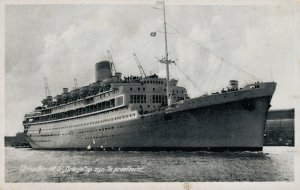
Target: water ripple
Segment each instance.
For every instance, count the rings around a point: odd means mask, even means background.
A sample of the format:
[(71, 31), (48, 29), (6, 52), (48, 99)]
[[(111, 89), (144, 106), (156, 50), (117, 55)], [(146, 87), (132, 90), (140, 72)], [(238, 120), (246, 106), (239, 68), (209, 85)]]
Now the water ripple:
[[(185, 152), (177, 151), (163, 152), (113, 151), (45, 151), (29, 149), (18, 149), (7, 147), (5, 150), (5, 181), (8, 182), (166, 182), (200, 181), (198, 182), (211, 181), (294, 181), (294, 148), (290, 147), (265, 147), (263, 152), (209, 152), (205, 151)], [(128, 168), (142, 168), (141, 172), (130, 172), (118, 171), (118, 168)], [(45, 171), (20, 171), (25, 168), (46, 168)], [(57, 167), (55, 171), (49, 169), (54, 166)], [(80, 168), (86, 168), (82, 171), (75, 171)], [(72, 168), (72, 171), (66, 169), (66, 167)]]

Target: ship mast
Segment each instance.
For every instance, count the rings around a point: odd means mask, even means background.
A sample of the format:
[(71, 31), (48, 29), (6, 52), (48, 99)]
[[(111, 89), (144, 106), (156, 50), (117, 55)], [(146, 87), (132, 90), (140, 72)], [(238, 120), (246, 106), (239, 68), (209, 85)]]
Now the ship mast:
[(172, 103), (171, 100), (171, 96), (169, 86), (169, 64), (173, 62), (172, 61), (168, 59), (168, 51), (167, 34), (166, 20), (165, 5), (165, 0), (163, 0), (162, 5), (163, 3), (163, 8), (164, 24), (164, 29), (165, 45), (165, 58), (164, 58), (159, 62), (167, 64), (166, 65), (166, 69), (167, 85), (166, 91), (167, 95), (167, 102), (169, 107)]
[(47, 77), (44, 77), (44, 81), (45, 89), (46, 98), (49, 96), (51, 96), (50, 93), (48, 82)]

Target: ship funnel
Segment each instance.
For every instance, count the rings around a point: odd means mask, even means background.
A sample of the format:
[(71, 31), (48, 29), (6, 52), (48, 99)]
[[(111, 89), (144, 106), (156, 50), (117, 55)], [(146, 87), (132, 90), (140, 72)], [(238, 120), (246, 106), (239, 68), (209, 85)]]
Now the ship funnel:
[(236, 80), (230, 80), (229, 84), (230, 82), (230, 88), (233, 90), (238, 90), (238, 81)]
[(104, 81), (102, 80), (112, 77), (111, 63), (108, 61), (102, 61), (97, 63), (96, 62), (95, 69), (95, 74), (96, 82), (100, 81)]

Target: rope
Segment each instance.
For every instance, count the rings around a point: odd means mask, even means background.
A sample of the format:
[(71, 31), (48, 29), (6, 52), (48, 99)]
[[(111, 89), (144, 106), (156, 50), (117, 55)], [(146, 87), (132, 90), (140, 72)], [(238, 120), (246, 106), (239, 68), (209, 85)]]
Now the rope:
[(214, 53), (207, 48), (202, 45), (198, 42), (191, 39), (187, 36), (179, 31), (168, 24), (166, 24), (176, 32), (188, 39), (190, 41), (196, 44), (202, 48), (203, 49), (215, 56), (219, 58), (220, 59), (222, 59), (224, 63), (229, 65), (233, 67), (241, 72), (248, 74), (249, 76), (250, 77), (256, 81), (262, 81), (259, 78), (252, 74), (246, 71), (231, 63), (226, 60), (224, 60), (224, 58)]
[[(179, 66), (177, 63), (176, 65), (179, 71), (183, 73), (186, 78), (188, 79), (198, 92), (200, 92), (205, 93), (204, 92), (201, 88), (202, 87), (198, 87), (190, 78)], [(200, 91), (199, 90), (200, 88)]]
[(220, 64), (219, 65), (219, 66), (215, 75), (215, 78), (214, 83), (211, 89), (211, 91), (214, 89), (216, 81), (217, 81), (218, 75), (219, 72), (223, 63), (223, 59)]
[(203, 81), (200, 86), (202, 87), (200, 88), (204, 88), (204, 85), (209, 77), (209, 76), (212, 72), (217, 64), (215, 64), (217, 60), (217, 58), (213, 63), (213, 65), (209, 71), (210, 72), (206, 72), (208, 73), (206, 74)]
[[(138, 50), (132, 51), (136, 53), (137, 53), (144, 49), (146, 47), (150, 44), (151, 40), (147, 41), (144, 45), (143, 43), (143, 46), (141, 46), (141, 48), (136, 49)], [(125, 62), (134, 56), (132, 55), (131, 55), (127, 57), (118, 62), (118, 64), (120, 64)]]

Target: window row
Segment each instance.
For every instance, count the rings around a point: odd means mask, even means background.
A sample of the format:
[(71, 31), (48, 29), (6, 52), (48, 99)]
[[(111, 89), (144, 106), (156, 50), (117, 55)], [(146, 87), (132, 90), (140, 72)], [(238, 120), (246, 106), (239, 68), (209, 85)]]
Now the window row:
[(134, 112), (133, 114), (129, 114), (125, 115), (112, 118), (106, 119), (101, 120), (97, 121), (90, 122), (84, 123), (73, 125), (60, 127), (56, 127), (47, 129), (42, 129), (44, 130), (48, 130), (61, 129), (70, 128), (84, 126), (88, 126), (90, 125), (103, 123), (112, 121), (116, 120), (123, 119), (135, 116), (136, 115)]
[(108, 130), (112, 130), (115, 128), (113, 127), (108, 127), (100, 129), (96, 129), (84, 131), (77, 132), (80, 134), (81, 132), (81, 134), (84, 133), (95, 132), (99, 131), (103, 131), (106, 130), (104, 131)]
[(70, 110), (66, 112), (57, 113), (49, 115), (38, 117), (33, 118), (33, 122), (49, 121), (52, 120), (61, 119), (76, 116), (94, 112), (103, 110), (115, 107), (115, 99), (111, 99), (111, 100), (88, 106), (81, 108), (76, 109), (74, 110)]
[(167, 102), (167, 96), (159, 95), (153, 95), (153, 99), (152, 97), (153, 103), (161, 103), (166, 104)]
[[(86, 98), (85, 100), (78, 101), (71, 104), (62, 105), (58, 105), (55, 107), (51, 108), (51, 107), (47, 109), (43, 110), (42, 109), (42, 114), (48, 114), (52, 112), (52, 111), (56, 111), (58, 110), (70, 108), (77, 105), (81, 105), (83, 102), (87, 103), (91, 103), (95, 100), (99, 100), (111, 95), (115, 94), (119, 92), (119, 89), (115, 89), (114, 91), (108, 92), (95, 97)], [(78, 99), (82, 99), (80, 98), (72, 99), (70, 98), (66, 103), (78, 100)]]
[(148, 81), (144, 81), (145, 83), (150, 84), (163, 84), (163, 81), (155, 81), (149, 80), (151, 81), (146, 80)]
[(103, 135), (101, 136), (87, 137), (84, 139), (89, 140), (100, 138), (103, 138), (116, 137), (129, 136), (135, 134), (145, 134), (151, 132), (151, 130), (145, 130), (143, 131), (134, 132), (128, 133), (117, 134), (111, 135)]
[[(56, 129), (61, 129), (66, 128), (77, 127), (85, 125), (91, 123), (96, 123), (96, 120), (95, 122), (91, 122), (83, 123), (83, 122), (92, 120), (96, 118), (107, 116), (115, 112), (119, 112), (118, 113), (123, 110), (127, 110), (129, 109), (124, 107), (122, 108), (118, 108), (110, 110), (107, 110), (103, 112), (99, 113), (95, 115), (87, 115), (83, 117), (76, 117), (71, 119), (65, 120), (57, 120), (50, 123), (42, 123), (38, 125), (41, 126), (42, 126), (44, 131)], [(135, 116), (134, 112), (133, 114), (125, 115), (124, 116), (124, 117), (128, 117)], [(78, 123), (80, 119), (80, 124), (73, 125), (74, 123)], [(28, 131), (39, 131), (37, 130), (31, 129)], [(57, 126), (62, 126), (60, 127), (55, 127)]]
[(146, 95), (130, 95), (130, 103), (147, 103), (146, 99)]
[[(142, 88), (138, 87), (137, 90), (140, 91), (142, 90), (145, 91), (145, 88)], [(134, 89), (131, 87), (130, 90), (131, 91)]]

